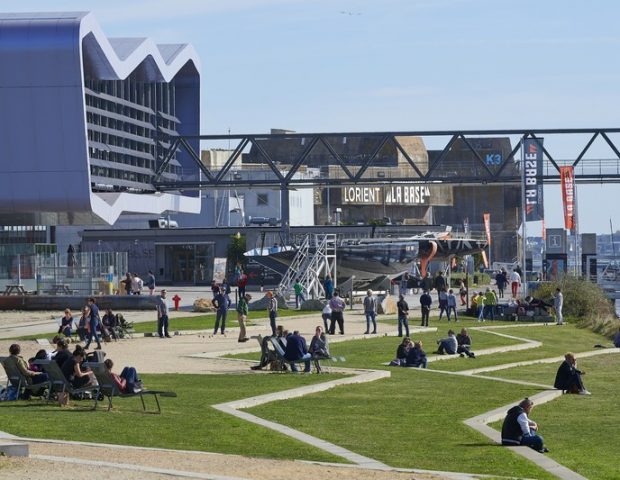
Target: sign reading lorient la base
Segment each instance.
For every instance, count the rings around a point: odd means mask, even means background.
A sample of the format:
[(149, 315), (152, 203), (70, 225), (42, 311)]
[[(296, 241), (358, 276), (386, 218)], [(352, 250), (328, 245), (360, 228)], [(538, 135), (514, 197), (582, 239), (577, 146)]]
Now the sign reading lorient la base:
[(343, 204), (374, 205), (430, 205), (431, 193), (430, 187), (423, 185), (390, 185), (388, 186), (351, 186), (342, 188), (342, 194)]

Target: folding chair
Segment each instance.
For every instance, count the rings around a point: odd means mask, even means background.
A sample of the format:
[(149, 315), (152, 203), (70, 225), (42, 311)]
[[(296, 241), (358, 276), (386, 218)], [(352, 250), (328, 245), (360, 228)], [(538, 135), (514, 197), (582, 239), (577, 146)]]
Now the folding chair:
[(59, 366), (54, 360), (36, 360), (35, 364), (41, 366), (45, 373), (47, 373), (51, 384), (51, 390), (57, 393), (66, 393), (70, 395), (77, 395), (83, 393), (90, 392), (94, 398), (94, 404), (92, 410), (96, 409), (99, 386), (95, 385), (92, 385), (79, 388), (74, 388), (71, 383), (67, 380)]
[(285, 364), (291, 365), (299, 363), (304, 363), (310, 359), (311, 364), (314, 363), (318, 374), (320, 371), (320, 358), (312, 357), (307, 360), (300, 360), (302, 359), (292, 361), (286, 358), (285, 357), (285, 351), (279, 341), (280, 339), (271, 336), (271, 342), (275, 352), (278, 357), (279, 361)]
[(2, 364), (7, 375), (7, 389), (11, 386), (16, 389), (18, 400), (22, 391), (30, 390), (31, 394), (37, 396), (43, 396), (43, 392), (47, 387), (47, 393), (46, 400), (49, 401), (51, 390), (51, 381), (34, 384), (28, 383), (28, 379), (20, 372), (16, 365), (13, 365), (12, 362), (5, 362), (10, 357), (0, 357), (0, 362)]
[[(116, 396), (122, 398), (129, 398), (139, 396), (141, 400), (144, 412), (146, 408), (144, 400), (144, 395), (152, 395), (155, 399), (157, 406), (157, 413), (161, 415), (161, 409), (158, 396), (165, 397), (177, 397), (177, 394), (174, 392), (143, 389), (138, 392), (128, 392), (124, 393), (119, 391), (118, 387), (104, 363), (89, 362), (85, 364), (94, 373), (99, 385), (99, 393), (108, 399), (108, 411), (112, 410), (112, 397)], [(98, 398), (95, 403), (95, 409), (97, 404)]]

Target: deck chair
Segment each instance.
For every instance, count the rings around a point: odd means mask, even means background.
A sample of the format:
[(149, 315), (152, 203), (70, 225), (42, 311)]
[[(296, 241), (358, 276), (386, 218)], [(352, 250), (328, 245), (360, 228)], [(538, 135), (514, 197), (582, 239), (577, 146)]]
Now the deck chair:
[(44, 372), (48, 374), (49, 379), (51, 383), (51, 390), (57, 393), (67, 393), (70, 395), (76, 395), (88, 392), (91, 393), (94, 399), (94, 403), (92, 410), (96, 409), (99, 387), (96, 385), (87, 386), (79, 388), (74, 388), (71, 383), (67, 380), (59, 366), (54, 360), (36, 360), (35, 364), (41, 366)]
[(5, 360), (10, 357), (0, 357), (0, 362), (3, 366), (7, 376), (7, 389), (11, 386), (16, 389), (17, 394), (16, 398), (19, 398), (22, 391), (30, 391), (31, 394), (37, 396), (43, 396), (46, 388), (47, 388), (46, 400), (49, 400), (51, 392), (51, 381), (34, 384), (28, 383), (28, 379), (20, 372), (18, 368), (10, 363), (5, 363)]
[[(112, 410), (112, 397), (129, 398), (139, 396), (142, 403), (143, 409), (146, 413), (146, 408), (144, 398), (145, 395), (152, 395), (155, 399), (157, 407), (157, 413), (161, 414), (160, 402), (158, 397), (178, 397), (175, 392), (164, 391), (143, 389), (135, 393), (124, 393), (120, 392), (112, 376), (106, 367), (104, 363), (89, 362), (85, 364), (94, 374), (99, 384), (99, 393), (108, 399), (108, 411)], [(97, 402), (94, 404), (96, 409)]]
[[(277, 338), (273, 337), (270, 339), (275, 352), (278, 357), (278, 360), (283, 363), (289, 365), (305, 363), (308, 360), (300, 360), (302, 359), (292, 361), (286, 358), (285, 357), (285, 351)], [(314, 367), (318, 367), (317, 372), (321, 371), (319, 362), (320, 358), (311, 357), (309, 360), (316, 365)]]

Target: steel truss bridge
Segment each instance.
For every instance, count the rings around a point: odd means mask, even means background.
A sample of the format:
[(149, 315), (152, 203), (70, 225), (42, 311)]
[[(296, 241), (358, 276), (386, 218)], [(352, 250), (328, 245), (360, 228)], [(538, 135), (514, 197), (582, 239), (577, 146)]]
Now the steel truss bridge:
[[(522, 140), (529, 138), (538, 139), (544, 155), (542, 182), (547, 183), (560, 183), (559, 166), (573, 165), (576, 183), (620, 183), (620, 136), (620, 128), (588, 129), (463, 130), (323, 133), (281, 133), (273, 134), (173, 136), (162, 139), (170, 144), (159, 165), (153, 184), (158, 191), (175, 191), (220, 188), (243, 188), (258, 186), (280, 189), (284, 192), (299, 186), (339, 187), (349, 185), (378, 185), (395, 183), (430, 184), (476, 184), (497, 183), (512, 184), (521, 182), (520, 160)], [(165, 179), (163, 174), (175, 155), (181, 153), (195, 160), (197, 168), (190, 173), (182, 172), (177, 180)], [(221, 166), (208, 168), (192, 145), (198, 143), (203, 148), (217, 148), (225, 151), (228, 158)], [(252, 163), (241, 163), (242, 156), (250, 153)], [(387, 164), (385, 159), (396, 159), (398, 164)], [(344, 146), (348, 143), (358, 145), (357, 149)], [(497, 139), (504, 139), (501, 149)], [(229, 149), (222, 148), (228, 143)]]

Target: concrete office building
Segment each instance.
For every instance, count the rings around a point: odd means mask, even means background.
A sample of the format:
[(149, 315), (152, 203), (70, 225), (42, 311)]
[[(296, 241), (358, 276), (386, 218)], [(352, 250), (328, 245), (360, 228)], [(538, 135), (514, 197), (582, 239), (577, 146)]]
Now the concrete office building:
[[(0, 134), (0, 225), (82, 225), (96, 223), (113, 224), (123, 212), (159, 214), (168, 211), (199, 212), (200, 202), (197, 192), (167, 193), (144, 195), (155, 191), (152, 183), (170, 135), (200, 133), (199, 116), (200, 94), (199, 59), (193, 48), (187, 44), (157, 45), (151, 40), (143, 38), (107, 38), (90, 13), (12, 13), (0, 15), (0, 100), (5, 118)], [(166, 179), (198, 175), (198, 169), (189, 157), (180, 152), (161, 175)]]

